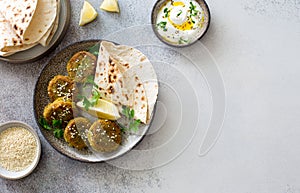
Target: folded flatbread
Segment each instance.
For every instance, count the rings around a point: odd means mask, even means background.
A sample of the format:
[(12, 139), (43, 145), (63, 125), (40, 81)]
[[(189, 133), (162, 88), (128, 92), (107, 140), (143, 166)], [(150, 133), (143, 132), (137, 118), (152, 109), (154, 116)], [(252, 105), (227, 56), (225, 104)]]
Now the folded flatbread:
[(53, 24), (52, 25), (49, 29), (39, 41), (40, 44), (45, 47), (45, 46), (49, 45), (49, 44), (58, 28), (59, 21), (60, 7), (60, 0), (57, 0), (57, 4), (56, 17)]
[(0, 0), (0, 11), (3, 15), (6, 20), (8, 20), (16, 34), (19, 38), (23, 39), (23, 37), (29, 26), (32, 20), (37, 7), (38, 1), (39, 0)]
[(22, 51), (33, 47), (39, 43), (44, 46), (47, 46), (53, 37), (57, 29), (59, 20), (59, 12), (60, 0), (30, 0), (32, 1), (24, 0), (0, 0), (0, 36), (0, 56), (8, 56), (20, 51)]
[(136, 49), (128, 46), (124, 46), (114, 45), (113, 43), (102, 41), (100, 47), (96, 70), (95, 79), (96, 84), (98, 84), (100, 91), (105, 98), (120, 106), (124, 105), (132, 108), (135, 112), (135, 119), (139, 119), (144, 123), (148, 123), (151, 117), (158, 94), (158, 84), (156, 74), (152, 65), (145, 55)]
[(55, 0), (38, 0), (37, 7), (31, 22), (27, 29), (26, 29), (24, 33), (23, 38), (25, 44), (30, 44), (38, 42), (53, 25), (53, 22), (54, 24), (57, 13), (57, 3), (59, 3)]
[(4, 17), (0, 11), (0, 49), (1, 53), (0, 54), (1, 56), (10, 55), (16, 51), (20, 51), (25, 50), (34, 46), (34, 44), (26, 45), (24, 45), (22, 41), (12, 28), (9, 22)]

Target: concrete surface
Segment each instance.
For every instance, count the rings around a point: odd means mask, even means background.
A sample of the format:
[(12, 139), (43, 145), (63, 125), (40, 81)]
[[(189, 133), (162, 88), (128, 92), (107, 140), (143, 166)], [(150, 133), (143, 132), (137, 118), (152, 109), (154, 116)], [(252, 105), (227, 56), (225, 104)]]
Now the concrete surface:
[[(300, 40), (300, 0), (208, 0), (212, 15), (212, 23), (208, 32), (201, 42), (209, 51), (217, 63), (222, 74), (226, 91), (226, 102), (227, 110), (222, 132), (214, 148), (207, 155), (200, 157), (198, 153), (200, 142), (203, 138), (203, 131), (198, 131), (183, 153), (161, 167), (139, 171), (121, 168), (108, 163), (87, 164), (72, 160), (56, 152), (39, 133), (42, 142), (43, 152), (40, 163), (34, 173), (22, 180), (14, 181), (0, 179), (0, 192), (146, 192), (245, 193), (300, 193), (300, 104), (299, 100), (300, 68), (299, 62)], [(18, 65), (0, 62), (0, 122), (15, 120), (24, 121), (38, 130), (34, 117), (32, 103), (34, 85), (42, 68), (52, 56), (66, 46), (76, 41), (88, 39), (101, 38), (124, 28), (146, 24), (150, 24), (150, 13), (155, 0), (142, 1), (138, 0), (119, 0), (121, 14), (107, 13), (99, 9), (100, 0), (90, 0), (99, 13), (98, 20), (84, 27), (78, 26), (80, 12), (82, 1), (72, 0), (72, 14), (70, 27), (66, 37), (56, 49), (48, 56), (34, 63)], [(210, 111), (205, 109), (201, 113), (205, 114)]]

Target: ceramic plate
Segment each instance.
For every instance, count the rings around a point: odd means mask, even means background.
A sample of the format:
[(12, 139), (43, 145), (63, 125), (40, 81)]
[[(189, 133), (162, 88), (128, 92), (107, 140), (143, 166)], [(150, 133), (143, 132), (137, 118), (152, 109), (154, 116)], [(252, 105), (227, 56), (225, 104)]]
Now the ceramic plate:
[(58, 139), (54, 137), (52, 132), (46, 130), (39, 125), (38, 120), (43, 116), (43, 112), (45, 107), (50, 101), (47, 93), (47, 89), (49, 81), (55, 76), (59, 74), (63, 75), (67, 75), (66, 65), (68, 61), (75, 53), (80, 51), (87, 50), (96, 44), (101, 42), (101, 40), (88, 40), (86, 41), (78, 42), (67, 47), (54, 56), (44, 68), (41, 73), (36, 84), (34, 95), (34, 107), (35, 117), (38, 124), (41, 132), (44, 136), (47, 141), (59, 152), (67, 156), (76, 160), (87, 162), (97, 162), (106, 161), (118, 157), (122, 155), (133, 148), (138, 142), (140, 142), (146, 133), (150, 126), (151, 125), (144, 125), (139, 128), (138, 134), (131, 135), (127, 136), (125, 142), (123, 141), (119, 149), (111, 153), (105, 153), (101, 154), (99, 153), (96, 155), (87, 149), (83, 150), (78, 150), (69, 146), (63, 139)]
[(37, 60), (43, 57), (55, 48), (63, 38), (66, 33), (67, 30), (69, 25), (71, 9), (70, 8), (70, 1), (68, 0), (61, 0), (61, 5), (59, 25), (57, 30), (49, 45), (46, 47), (39, 45), (25, 51), (23, 51), (7, 57), (0, 57), (0, 60), (6, 61), (12, 63), (23, 63), (32, 62)]
[(14, 180), (20, 179), (25, 177), (34, 171), (39, 162), (41, 153), (41, 147), (40, 140), (36, 132), (32, 127), (27, 124), (23, 122), (17, 121), (9, 121), (11, 122), (7, 122), (0, 125), (0, 133), (5, 130), (14, 127), (20, 127), (25, 129), (32, 133), (34, 137), (36, 140), (37, 150), (35, 158), (31, 164), (26, 168), (24, 170), (18, 171), (9, 171), (4, 168), (3, 169), (0, 165), (0, 177), (7, 179)]

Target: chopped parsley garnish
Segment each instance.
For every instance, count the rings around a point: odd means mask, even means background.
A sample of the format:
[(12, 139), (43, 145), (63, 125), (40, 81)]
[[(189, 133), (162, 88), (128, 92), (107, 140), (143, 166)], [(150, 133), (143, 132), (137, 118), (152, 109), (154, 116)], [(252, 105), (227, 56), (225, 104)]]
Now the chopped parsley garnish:
[(170, 10), (167, 9), (169, 8), (166, 8), (162, 11), (165, 13), (164, 18), (167, 18), (169, 15)]
[(89, 52), (94, 55), (97, 56), (98, 56), (99, 53), (100, 43), (98, 43), (94, 45), (88, 49), (88, 53)]
[(195, 22), (192, 18), (192, 16), (197, 16), (199, 12), (199, 10), (196, 10), (196, 5), (194, 5), (191, 1), (190, 4), (190, 8), (189, 6), (190, 12), (190, 19), (192, 23), (196, 23)]
[(86, 78), (86, 79), (83, 85), (85, 87), (89, 84), (93, 85), (95, 88), (98, 88), (98, 86), (94, 81), (94, 76), (90, 75)]
[(122, 114), (128, 119), (128, 122), (127, 127), (123, 125), (119, 124), (122, 129), (123, 132), (128, 131), (130, 131), (137, 132), (139, 128), (141, 121), (139, 120), (140, 119), (136, 120), (134, 118), (135, 113), (134, 110), (129, 108), (130, 107), (123, 106)]
[(184, 40), (181, 36), (178, 42), (180, 44), (188, 43), (188, 40)]
[(53, 130), (53, 133), (56, 138), (62, 138), (64, 133), (64, 131), (62, 127), (62, 120), (52, 120), (52, 125), (49, 125), (49, 124), (43, 116), (42, 118), (40, 118), (39, 122), (41, 126), (45, 129), (49, 131)]
[(162, 21), (156, 25), (161, 28), (162, 28), (163, 31), (167, 31), (167, 30), (166, 26), (167, 22)]
[(192, 16), (196, 16), (198, 14), (199, 10), (196, 10), (196, 5), (194, 5), (191, 1), (190, 4), (190, 8), (189, 6), (190, 11), (190, 15)]
[(84, 108), (88, 111), (90, 107), (94, 107), (97, 103), (101, 96), (98, 90), (99, 87), (98, 86), (94, 81), (94, 76), (90, 75), (91, 76), (88, 76), (83, 84), (83, 87), (86, 87), (87, 85), (91, 85), (93, 86), (92, 95), (90, 99), (89, 99), (85, 96), (79, 94), (78, 97), (79, 100), (83, 100), (83, 104)]
[(177, 15), (178, 18), (182, 13), (182, 10), (180, 10), (180, 11)]
[(78, 98), (82, 100), (83, 100), (83, 105), (85, 109), (86, 110), (88, 111), (90, 107), (94, 107), (97, 103), (101, 96), (99, 92), (98, 91), (94, 89), (92, 92), (92, 96), (89, 100), (86, 96), (79, 95)]

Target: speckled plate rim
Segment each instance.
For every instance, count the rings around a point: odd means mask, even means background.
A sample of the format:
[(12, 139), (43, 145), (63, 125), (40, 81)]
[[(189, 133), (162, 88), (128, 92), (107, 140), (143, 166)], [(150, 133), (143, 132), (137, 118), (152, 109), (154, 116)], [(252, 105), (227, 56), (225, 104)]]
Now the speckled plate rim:
[[(34, 90), (33, 101), (33, 108), (35, 120), (38, 126), (38, 127), (44, 138), (57, 152), (74, 160), (86, 163), (100, 163), (113, 160), (123, 156), (131, 150), (141, 143), (152, 124), (155, 114), (157, 99), (156, 101), (151, 119), (150, 123), (146, 126), (145, 125), (146, 129), (144, 129), (143, 133), (140, 134), (141, 136), (139, 140), (131, 147), (125, 152), (117, 156), (103, 160), (89, 160), (85, 158), (72, 156), (70, 153), (66, 152), (65, 153), (62, 149), (58, 148), (57, 144), (55, 144), (51, 143), (47, 137), (45, 132), (47, 132), (39, 123), (39, 118), (36, 109), (36, 101), (37, 87), (39, 82), (42, 77), (41, 76), (43, 72), (47, 67), (50, 63), (50, 61), (56, 57), (59, 54), (69, 49), (70, 47), (89, 42), (94, 44), (103, 41), (107, 41), (111, 42), (113, 41), (108, 40), (98, 39), (91, 39), (89, 40), (85, 40), (77, 42), (74, 43), (67, 46), (60, 51), (48, 61), (41, 71), (40, 70), (39, 76), (36, 82)], [(117, 44), (119, 43), (112, 42), (115, 44), (119, 45)]]
[(157, 31), (156, 26), (156, 22), (157, 14), (154, 13), (157, 7), (162, 5), (166, 0), (157, 0), (153, 7), (153, 8), (151, 12), (151, 20), (152, 28), (154, 32), (154, 33), (159, 40), (165, 44), (174, 47), (181, 48), (190, 46), (194, 44), (202, 38), (207, 32), (210, 26), (211, 19), (211, 15), (209, 7), (206, 1), (204, 0), (194, 0), (200, 3), (201, 1), (205, 7), (207, 11), (207, 14), (208, 18), (207, 24), (205, 29), (198, 39), (197, 39), (193, 42), (189, 44), (173, 44), (169, 42), (162, 38), (160, 34)]
[(8, 171), (3, 168), (1, 168), (1, 170), (5, 170), (7, 173), (7, 175), (1, 174), (0, 172), (0, 177), (6, 179), (13, 180), (17, 180), (25, 177), (29, 175), (34, 171), (38, 164), (41, 156), (42, 148), (39, 136), (38, 137), (37, 131), (36, 131), (29, 125), (27, 123), (15, 120), (11, 120), (13, 121), (10, 121), (3, 123), (0, 124), (0, 133), (5, 130), (10, 128), (11, 127), (15, 126), (19, 126), (27, 130), (34, 135), (37, 145), (37, 154), (33, 162), (29, 167), (24, 170), (17, 172)]
[[(0, 60), (5, 61), (11, 64), (20, 64), (33, 62), (38, 60), (42, 58), (48, 54), (57, 47), (58, 44), (62, 41), (65, 36), (70, 23), (71, 13), (71, 9), (70, 0), (61, 0), (60, 20), (59, 23), (58, 28), (50, 43), (47, 47), (44, 47), (40, 45), (38, 45), (32, 48), (15, 54), (7, 57), (1, 57), (0, 55)], [(21, 58), (21, 56), (26, 56), (26, 58)]]

